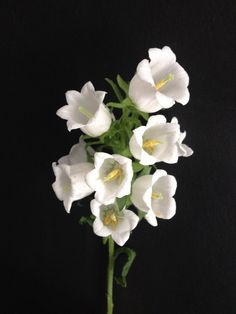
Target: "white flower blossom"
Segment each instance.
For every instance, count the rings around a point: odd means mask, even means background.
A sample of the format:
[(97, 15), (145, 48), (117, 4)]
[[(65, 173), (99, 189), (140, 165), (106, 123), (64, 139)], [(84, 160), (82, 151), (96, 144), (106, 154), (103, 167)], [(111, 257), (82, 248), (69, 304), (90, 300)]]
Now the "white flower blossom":
[(177, 183), (175, 177), (167, 174), (165, 170), (158, 170), (152, 175), (145, 175), (138, 178), (134, 183), (132, 187), (132, 192), (131, 199), (133, 204), (140, 210), (147, 213), (144, 218), (153, 226), (157, 226), (157, 221), (156, 217), (164, 219), (168, 219), (172, 218), (175, 214), (176, 210), (176, 204), (173, 196), (175, 193), (177, 187)]
[(92, 137), (96, 137), (106, 132), (110, 128), (111, 122), (111, 115), (108, 109), (103, 102), (106, 92), (100, 91), (95, 91), (93, 84), (91, 82), (87, 82), (83, 87), (80, 92), (73, 90), (66, 92), (66, 98), (68, 105), (63, 106), (57, 111), (57, 115), (62, 118), (67, 120), (67, 126), (69, 131), (76, 129), (80, 129), (86, 134)]
[(59, 159), (57, 164), (54, 162), (52, 165), (53, 169), (56, 179), (52, 186), (55, 193), (59, 200), (63, 201), (65, 209), (69, 213), (71, 208), (72, 202), (83, 198), (91, 194), (93, 191), (87, 184), (85, 180), (85, 175), (93, 169), (93, 164), (88, 162), (87, 161), (87, 153), (85, 149), (85, 145), (84, 141), (80, 138), (80, 142), (72, 147), (69, 154)]
[(96, 191), (95, 195), (95, 199), (101, 203), (106, 205), (114, 202), (116, 198), (120, 198), (126, 195), (129, 195), (131, 190), (131, 182), (133, 175), (132, 163), (131, 159), (125, 157), (117, 154), (109, 155), (111, 154), (100, 152), (94, 153), (94, 163), (95, 169), (88, 173), (86, 177), (87, 183), (92, 189)]
[(140, 62), (137, 67), (137, 71), (130, 83), (129, 90), (129, 95), (140, 111), (152, 113), (160, 110), (164, 108), (169, 108), (174, 105), (175, 101), (180, 103), (183, 105), (187, 104), (189, 100), (189, 93), (188, 89), (189, 79), (188, 75), (184, 69), (176, 61), (176, 57), (172, 50), (166, 46), (161, 49), (156, 48), (152, 48), (148, 50), (150, 61), (145, 59)]
[(130, 233), (137, 225), (139, 221), (139, 217), (133, 212), (124, 208), (123, 210), (119, 210), (118, 205), (115, 203), (105, 205), (100, 203), (94, 199), (90, 203), (92, 213), (96, 218), (93, 224), (93, 229), (95, 234), (99, 236), (104, 237), (111, 236), (114, 241), (120, 246), (123, 246), (130, 237)]
[(157, 162), (161, 162), (161, 161), (172, 164), (178, 162), (179, 151), (180, 129), (179, 123), (167, 123), (166, 118), (162, 115), (155, 115), (150, 117), (148, 121), (146, 126), (142, 126), (137, 128), (133, 130), (133, 134), (130, 140), (129, 144), (130, 150), (132, 154), (135, 158), (139, 160), (142, 165), (151, 165)]
[[(178, 156), (188, 157), (192, 155), (193, 154), (193, 150), (188, 146), (186, 144), (182, 144), (182, 143), (186, 136), (186, 131), (184, 132), (180, 132), (180, 135), (177, 143), (178, 151)], [(171, 123), (175, 123), (178, 124), (178, 120), (175, 116), (173, 119), (172, 117)]]

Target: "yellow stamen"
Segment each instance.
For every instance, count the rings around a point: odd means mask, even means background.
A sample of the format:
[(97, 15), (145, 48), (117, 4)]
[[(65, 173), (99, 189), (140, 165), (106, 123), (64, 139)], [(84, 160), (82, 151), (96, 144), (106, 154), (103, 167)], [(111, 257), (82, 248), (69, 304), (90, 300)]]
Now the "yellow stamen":
[(71, 187), (70, 188), (70, 184), (67, 183), (63, 185), (63, 189), (65, 193), (66, 191), (66, 193), (70, 191)]
[(108, 173), (109, 174), (104, 177), (104, 182), (113, 181), (121, 177), (123, 172), (121, 168), (116, 168), (114, 169)]
[(158, 144), (161, 144), (161, 142), (156, 140), (145, 140), (142, 147), (143, 147), (144, 150), (150, 154), (152, 154), (155, 148)]
[(114, 212), (113, 210), (108, 210), (105, 214), (103, 220), (104, 225), (108, 226), (111, 225), (109, 226), (113, 226), (117, 225), (118, 221), (117, 217)]
[(161, 193), (159, 194), (155, 192), (152, 192), (151, 198), (157, 200), (158, 199), (162, 199), (162, 194)]
[(166, 78), (158, 81), (155, 85), (156, 89), (159, 90), (163, 87), (170, 81), (174, 79), (174, 75), (170, 73), (169, 73)]
[(82, 106), (78, 106), (80, 107), (78, 108), (81, 113), (86, 117), (89, 119), (93, 117), (93, 115), (86, 109)]

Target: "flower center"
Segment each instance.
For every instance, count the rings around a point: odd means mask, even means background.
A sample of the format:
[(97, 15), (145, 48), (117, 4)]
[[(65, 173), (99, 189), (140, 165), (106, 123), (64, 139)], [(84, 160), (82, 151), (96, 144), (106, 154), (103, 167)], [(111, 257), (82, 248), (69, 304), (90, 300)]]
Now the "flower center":
[(114, 169), (107, 174), (104, 178), (104, 182), (114, 181), (118, 179), (121, 179), (123, 174), (123, 170), (119, 167), (118, 167)]
[(115, 211), (112, 209), (110, 209), (104, 212), (103, 221), (104, 225), (108, 226), (112, 226), (113, 227), (117, 225), (118, 221), (118, 217), (116, 215)]
[(170, 81), (174, 79), (174, 75), (171, 73), (169, 73), (165, 79), (162, 79), (158, 81), (155, 85), (155, 87), (158, 91), (159, 90), (163, 87)]
[(71, 187), (69, 183), (65, 183), (63, 186), (63, 188), (64, 192), (68, 193), (70, 191)]
[(152, 192), (151, 198), (155, 200), (162, 199), (163, 199), (162, 195), (160, 192), (159, 194), (156, 192)]
[(155, 148), (158, 144), (161, 144), (161, 142), (157, 140), (153, 140), (147, 139), (149, 140), (145, 140), (142, 147), (143, 147), (144, 150), (150, 154), (152, 154)]
[(81, 114), (85, 116), (85, 117), (89, 119), (93, 117), (92, 113), (88, 111), (85, 107), (81, 106), (79, 106), (78, 110), (79, 110)]

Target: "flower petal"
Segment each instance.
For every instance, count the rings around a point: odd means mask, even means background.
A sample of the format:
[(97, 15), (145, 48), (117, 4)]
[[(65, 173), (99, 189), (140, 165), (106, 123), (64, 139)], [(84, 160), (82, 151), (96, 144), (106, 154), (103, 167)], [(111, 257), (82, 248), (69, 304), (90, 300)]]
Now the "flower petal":
[(156, 91), (155, 87), (145, 81), (144, 81), (137, 75), (135, 75), (132, 79), (129, 86), (129, 95), (132, 100), (140, 111), (152, 113), (162, 109), (162, 107), (159, 103), (156, 96)]
[(153, 210), (155, 214), (158, 218), (165, 219), (170, 219), (175, 215), (176, 211), (176, 203), (174, 199), (175, 198), (168, 198), (168, 197), (161, 200), (156, 201), (158, 202), (152, 202), (154, 203), (153, 208)]
[(144, 175), (146, 176), (142, 176), (135, 180), (135, 181), (133, 184), (132, 189), (131, 200), (135, 207), (137, 207), (139, 210), (147, 212), (150, 209), (145, 202), (143, 198), (145, 193), (152, 185), (152, 175)]
[(177, 182), (174, 176), (170, 175), (166, 175), (161, 177), (156, 181), (155, 185), (157, 190), (165, 195), (167, 195), (168, 197), (172, 197), (175, 194), (177, 186)]
[(90, 208), (92, 213), (95, 217), (99, 217), (100, 215), (100, 209), (101, 203), (100, 203), (95, 199), (93, 199), (90, 203)]
[(104, 225), (102, 221), (101, 222), (100, 218), (96, 218), (93, 224), (93, 230), (95, 234), (102, 237), (106, 237), (110, 235), (111, 233), (110, 229), (105, 226)]
[(119, 233), (114, 231), (111, 235), (113, 239), (119, 246), (123, 246), (126, 243), (130, 236), (130, 232)]
[(150, 68), (149, 61), (146, 59), (144, 59), (138, 64), (137, 69), (137, 74), (140, 78), (142, 80), (146, 82), (152, 84), (150, 85), (154, 85), (154, 83), (151, 70)]
[(149, 224), (153, 226), (157, 226), (158, 225), (155, 213), (154, 214), (153, 210), (150, 209), (146, 215), (145, 214), (145, 219), (147, 220)]
[(166, 118), (162, 115), (154, 115), (152, 116), (148, 119), (148, 121), (146, 127), (148, 128), (159, 125), (160, 124), (165, 124), (166, 122)]

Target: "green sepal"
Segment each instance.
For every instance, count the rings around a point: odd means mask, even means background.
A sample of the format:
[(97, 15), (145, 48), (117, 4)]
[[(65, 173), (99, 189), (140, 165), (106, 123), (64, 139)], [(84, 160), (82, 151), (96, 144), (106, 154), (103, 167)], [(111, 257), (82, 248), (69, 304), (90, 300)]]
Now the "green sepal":
[(139, 176), (148, 175), (150, 174), (152, 167), (150, 166), (145, 166), (141, 172), (140, 171)]
[(122, 103), (123, 97), (120, 91), (118, 86), (117, 86), (115, 82), (114, 82), (110, 79), (109, 78), (105, 78), (105, 79), (112, 88), (116, 96), (120, 103), (121, 101)]
[(148, 121), (149, 117), (149, 114), (148, 113), (139, 111), (139, 114), (142, 116), (145, 121)]
[(124, 91), (126, 95), (128, 95), (129, 85), (128, 83), (124, 81), (122, 77), (118, 74), (117, 77), (117, 82), (120, 88)]
[(121, 198), (116, 198), (116, 202), (118, 206), (120, 211), (126, 206), (126, 201), (127, 203), (128, 196), (127, 195)]
[(116, 202), (120, 211), (123, 210), (124, 207), (127, 208), (131, 206), (132, 204), (132, 202), (130, 196), (131, 195), (127, 195), (121, 198), (116, 198)]
[(134, 173), (136, 173), (140, 171), (145, 167), (138, 162), (133, 162), (132, 165)]
[(88, 225), (92, 226), (95, 219), (95, 216), (93, 215), (89, 215), (91, 216), (82, 216), (79, 221), (80, 224), (83, 225), (87, 223)]
[(106, 245), (109, 238), (110, 237), (103, 237), (102, 240), (103, 245)]
[(125, 107), (121, 104), (123, 103), (110, 102), (106, 104), (108, 107), (116, 108), (121, 109), (122, 109)]
[(127, 247), (117, 248), (114, 258), (115, 260), (122, 254), (126, 254), (127, 256), (127, 261), (124, 265), (122, 269), (121, 276), (118, 277), (118, 276), (115, 277), (116, 283), (120, 285), (125, 288), (127, 287), (127, 282), (126, 278), (130, 269), (131, 266), (136, 256), (136, 252), (133, 250)]
[(147, 212), (146, 212), (139, 210), (138, 211), (138, 215), (140, 220), (141, 220), (146, 216)]

